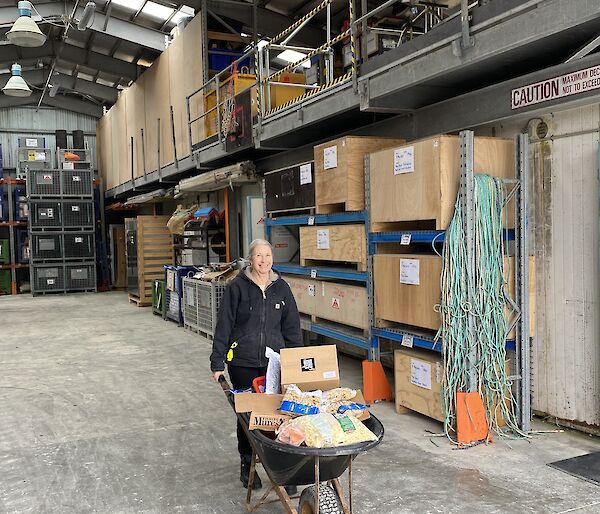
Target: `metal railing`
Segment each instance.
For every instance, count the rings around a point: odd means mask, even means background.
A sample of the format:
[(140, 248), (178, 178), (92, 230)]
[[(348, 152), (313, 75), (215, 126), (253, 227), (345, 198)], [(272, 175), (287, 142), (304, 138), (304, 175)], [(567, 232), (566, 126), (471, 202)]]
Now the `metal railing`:
[[(396, 47), (418, 35), (426, 33), (448, 17), (448, 8), (422, 1), (390, 0), (366, 13), (366, 1), (361, 1), (361, 16), (357, 18), (355, 4), (357, 0), (347, 0), (349, 24), (338, 35), (332, 36), (332, 20), (331, 5), (333, 0), (323, 0), (318, 6), (269, 41), (263, 40), (252, 46), (228, 66), (216, 74), (186, 98), (189, 143), (193, 153), (199, 148), (219, 144), (224, 146), (228, 136), (238, 130), (236, 118), (236, 107), (242, 95), (250, 94), (254, 137), (260, 137), (263, 122), (271, 117), (308, 99), (352, 81), (356, 92), (360, 64), (369, 60), (368, 38), (375, 37), (377, 43), (380, 36), (392, 37)], [(288, 44), (319, 12), (326, 11), (325, 42), (314, 48)], [(405, 8), (410, 10), (409, 14), (400, 19), (396, 28), (378, 26), (375, 16), (397, 3), (405, 4)], [(342, 42), (349, 46), (349, 62), (336, 77), (334, 47)], [(287, 49), (301, 54), (295, 62), (288, 62), (282, 69), (272, 70), (272, 61)], [(306, 72), (296, 73), (297, 69), (306, 67), (306, 62), (310, 63), (311, 81), (306, 81)], [(468, 9), (479, 3), (466, 4)]]

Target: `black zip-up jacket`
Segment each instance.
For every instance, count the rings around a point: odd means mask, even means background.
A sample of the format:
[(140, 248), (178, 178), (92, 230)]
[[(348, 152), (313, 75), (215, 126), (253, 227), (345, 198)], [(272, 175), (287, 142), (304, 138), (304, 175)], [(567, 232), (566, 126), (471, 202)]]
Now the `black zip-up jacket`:
[(226, 288), (221, 304), (214, 336), (212, 353), (210, 359), (211, 371), (224, 371), (225, 363), (237, 366), (252, 367), (264, 367), (269, 363), (264, 351), (267, 346), (276, 351), (282, 348), (303, 346), (298, 309), (289, 285), (275, 272), (263, 295), (261, 288), (249, 278), (246, 267)]

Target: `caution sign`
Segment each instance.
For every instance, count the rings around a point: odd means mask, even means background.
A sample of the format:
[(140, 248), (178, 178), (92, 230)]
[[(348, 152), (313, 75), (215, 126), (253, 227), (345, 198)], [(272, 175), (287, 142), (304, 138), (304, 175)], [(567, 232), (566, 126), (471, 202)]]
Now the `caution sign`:
[(340, 309), (340, 300), (341, 299), (333, 297), (331, 301), (331, 308), (338, 310)]

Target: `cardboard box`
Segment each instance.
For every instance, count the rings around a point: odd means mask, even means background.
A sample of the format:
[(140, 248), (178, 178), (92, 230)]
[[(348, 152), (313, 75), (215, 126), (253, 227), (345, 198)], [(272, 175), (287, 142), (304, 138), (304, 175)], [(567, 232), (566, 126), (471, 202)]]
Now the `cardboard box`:
[(337, 353), (337, 347), (333, 345), (324, 345), (322, 346), (311, 346), (295, 348), (285, 348), (280, 351), (281, 363), (281, 381), (282, 387), (295, 383), (301, 390), (306, 391), (320, 389), (326, 391), (340, 386)]

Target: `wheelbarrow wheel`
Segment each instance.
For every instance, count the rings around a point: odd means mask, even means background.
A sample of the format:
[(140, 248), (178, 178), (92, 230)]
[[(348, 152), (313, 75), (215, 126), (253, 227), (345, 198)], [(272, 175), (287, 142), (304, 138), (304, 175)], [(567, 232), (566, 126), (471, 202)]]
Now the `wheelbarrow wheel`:
[[(329, 485), (321, 485), (319, 488), (319, 514), (343, 514), (342, 506), (337, 494)], [(299, 504), (299, 514), (313, 514), (317, 512), (316, 495), (316, 489), (314, 485), (304, 489), (300, 497)]]

